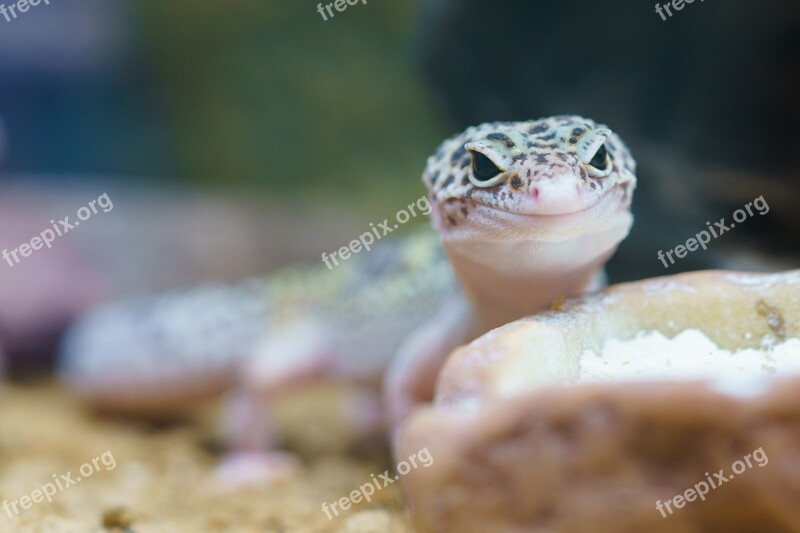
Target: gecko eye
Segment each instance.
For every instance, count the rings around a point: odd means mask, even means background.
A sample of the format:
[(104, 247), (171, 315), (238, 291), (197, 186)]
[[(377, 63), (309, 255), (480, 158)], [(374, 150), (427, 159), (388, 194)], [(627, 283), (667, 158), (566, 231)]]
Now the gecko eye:
[(611, 159), (606, 147), (603, 143), (597, 151), (588, 164), (589, 166), (589, 175), (593, 177), (607, 177), (611, 172), (612, 167), (611, 163)]
[(479, 152), (473, 151), (472, 153), (472, 175), (474, 176), (474, 180), (482, 183), (476, 183), (476, 185), (483, 185), (490, 180), (502, 172), (487, 156)]

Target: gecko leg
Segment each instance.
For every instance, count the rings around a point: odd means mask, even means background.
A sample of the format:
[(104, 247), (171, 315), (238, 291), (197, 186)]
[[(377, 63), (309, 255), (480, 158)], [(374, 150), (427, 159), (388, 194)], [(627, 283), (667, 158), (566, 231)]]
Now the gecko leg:
[(384, 385), (384, 399), (388, 413), (390, 427), (395, 430), (416, 405), (432, 399), (438, 375), (448, 356), (455, 348), (468, 341), (470, 325), (468, 305), (459, 294), (444, 303), (439, 313), (427, 324), (412, 334), (400, 348), (387, 373)]
[(273, 331), (258, 344), (252, 358), (243, 364), (239, 377), (240, 386), (228, 399), (223, 418), (223, 437), (231, 450), (218, 469), (218, 475), (225, 484), (235, 486), (258, 482), (266, 482), (288, 476), (297, 471), (302, 463), (298, 457), (290, 453), (276, 450), (276, 442), (272, 411), (274, 402), (295, 388), (318, 381), (331, 373), (334, 367), (335, 356), (324, 328), (309, 320), (303, 320), (279, 331)]

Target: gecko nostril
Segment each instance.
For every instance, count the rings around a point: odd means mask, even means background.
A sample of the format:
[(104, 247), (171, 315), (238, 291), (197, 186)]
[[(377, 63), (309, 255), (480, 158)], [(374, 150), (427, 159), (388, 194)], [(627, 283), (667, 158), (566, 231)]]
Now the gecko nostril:
[(534, 187), (533, 192), (533, 196), (535, 200), (538, 200), (539, 196), (539, 189), (538, 187)]

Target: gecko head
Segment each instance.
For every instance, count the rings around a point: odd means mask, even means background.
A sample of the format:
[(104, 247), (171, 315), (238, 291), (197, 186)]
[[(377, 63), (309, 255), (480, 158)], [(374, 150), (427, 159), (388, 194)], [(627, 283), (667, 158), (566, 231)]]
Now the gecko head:
[(627, 234), (633, 222), (630, 206), (636, 181), (634, 160), (620, 138), (604, 126), (579, 116), (560, 116), (525, 122), (495, 122), (473, 127), (443, 143), (429, 160), (423, 176), (432, 208), (431, 219), (452, 262), (458, 264), (456, 255), (494, 271), (517, 275), (522, 267), (531, 271), (603, 264)]
[(621, 140), (608, 128), (578, 116), (560, 116), (535, 121), (485, 124), (471, 128), (445, 142), (429, 160), (423, 177), (433, 209), (431, 217), (445, 247), (467, 241), (474, 250), (475, 244), (500, 242), (555, 243), (593, 235), (597, 238), (585, 252), (586, 256), (614, 248), (626, 236), (632, 222), (629, 208), (636, 181), (634, 160)]

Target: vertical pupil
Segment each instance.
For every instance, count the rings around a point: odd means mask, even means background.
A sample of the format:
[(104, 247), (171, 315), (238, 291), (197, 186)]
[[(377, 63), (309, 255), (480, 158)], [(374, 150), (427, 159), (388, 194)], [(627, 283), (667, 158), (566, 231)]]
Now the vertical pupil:
[(607, 156), (607, 150), (604, 144), (597, 150), (594, 156), (590, 162), (590, 165), (600, 170), (604, 170), (606, 166)]

